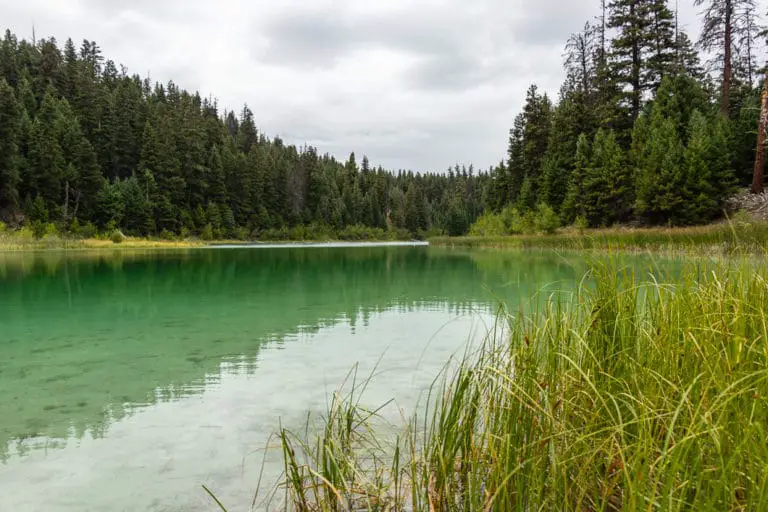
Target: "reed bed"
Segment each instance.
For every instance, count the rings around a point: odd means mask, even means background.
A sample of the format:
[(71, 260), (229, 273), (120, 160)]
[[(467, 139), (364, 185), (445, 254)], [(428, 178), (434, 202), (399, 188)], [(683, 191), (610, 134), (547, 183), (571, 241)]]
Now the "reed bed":
[(632, 251), (681, 252), (693, 252), (711, 254), (755, 253), (764, 254), (768, 248), (768, 223), (760, 221), (726, 222), (705, 226), (665, 228), (615, 228), (579, 231), (572, 229), (549, 235), (523, 235), (476, 237), (436, 237), (428, 239), (432, 245), (463, 248), (509, 248), (526, 249), (531, 248), (577, 250)]
[(364, 383), (353, 387), (354, 392), (335, 395), (317, 430), (278, 433), (285, 464), (281, 509), (300, 511), (525, 511), (548, 510), (584, 511), (653, 510), (676, 511), (768, 511), (768, 280), (767, 267), (734, 262), (689, 266), (682, 274), (669, 279), (642, 276), (608, 265), (594, 269), (572, 298), (554, 297), (532, 313), (500, 311), (498, 323), (484, 342), (436, 380), (419, 414), (400, 425), (386, 425), (379, 411), (364, 407)]

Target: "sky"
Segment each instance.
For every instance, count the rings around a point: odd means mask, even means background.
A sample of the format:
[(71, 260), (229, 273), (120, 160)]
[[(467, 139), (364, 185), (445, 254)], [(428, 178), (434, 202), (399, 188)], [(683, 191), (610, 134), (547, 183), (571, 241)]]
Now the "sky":
[[(0, 0), (0, 20), (21, 38), (31, 38), (33, 24), (38, 38), (53, 36), (62, 44), (69, 36), (78, 44), (84, 39), (97, 41), (104, 56), (153, 81), (173, 81), (179, 86), (217, 99), (220, 107), (239, 111), (247, 102), (261, 131), (296, 145), (310, 144), (343, 160), (353, 151), (386, 168), (439, 172), (458, 162), (486, 169), (505, 156), (508, 131), (532, 82), (555, 98), (564, 76), (562, 55), (565, 40), (598, 13), (599, 0), (60, 0)], [(700, 26), (693, 0), (679, 0), (680, 24), (695, 40)]]

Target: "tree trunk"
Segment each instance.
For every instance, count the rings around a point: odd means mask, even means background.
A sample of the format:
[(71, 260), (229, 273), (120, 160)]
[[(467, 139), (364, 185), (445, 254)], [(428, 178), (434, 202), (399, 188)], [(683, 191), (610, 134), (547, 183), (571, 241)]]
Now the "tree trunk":
[(751, 190), (753, 194), (759, 194), (763, 192), (764, 188), (765, 147), (766, 133), (768, 126), (768, 73), (765, 80), (762, 96), (761, 108), (759, 122), (758, 126), (756, 155), (755, 162), (752, 186)]
[[(639, 117), (642, 94), (641, 87), (641, 65), (642, 67), (640, 44), (638, 40), (639, 35), (635, 34), (632, 44), (632, 67), (630, 80), (632, 89), (631, 106), (632, 112), (631, 112), (633, 121)], [(637, 11), (633, 2), (630, 6), (630, 17), (636, 29), (639, 22), (635, 15)]]
[(732, 0), (725, 0), (724, 36), (724, 62), (723, 85), (721, 111), (726, 118), (729, 117), (730, 101), (730, 89), (732, 77), (732, 36), (733, 32), (732, 21)]
[(65, 181), (65, 199), (63, 209), (63, 217), (66, 222), (68, 219), (69, 197), (69, 193), (70, 189), (69, 185), (69, 181)]

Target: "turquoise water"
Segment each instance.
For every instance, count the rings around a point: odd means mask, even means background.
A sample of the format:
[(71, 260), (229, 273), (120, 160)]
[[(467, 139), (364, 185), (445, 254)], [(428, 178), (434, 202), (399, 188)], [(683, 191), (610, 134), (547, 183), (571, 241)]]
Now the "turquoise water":
[(262, 489), (272, 487), (281, 470), (279, 454), (264, 450), (279, 424), (298, 429), (305, 424), (308, 412), (323, 412), (327, 398), (357, 363), (361, 375), (377, 370), (365, 400), (373, 406), (396, 399), (388, 413), (393, 421), (417, 407), (420, 397), (451, 356), (484, 335), (502, 301), (513, 311), (541, 290), (572, 290), (589, 266), (581, 257), (544, 253), (460, 252), (424, 247), (343, 247), (228, 248), (167, 252), (0, 254), (0, 486), (3, 496), (1, 510), (79, 511), (84, 510), (215, 510), (200, 486), (205, 483), (233, 510), (248, 510), (266, 459)]

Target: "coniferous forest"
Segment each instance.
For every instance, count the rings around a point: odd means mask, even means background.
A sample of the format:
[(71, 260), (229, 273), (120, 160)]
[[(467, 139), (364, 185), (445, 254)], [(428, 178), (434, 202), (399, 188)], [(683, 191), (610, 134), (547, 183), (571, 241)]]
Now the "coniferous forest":
[(265, 135), (247, 105), (240, 112), (220, 111), (215, 101), (170, 83), (152, 83), (105, 58), (95, 41), (58, 43), (54, 38), (26, 41), (7, 30), (0, 46), (0, 220), (12, 226), (28, 225), (41, 234), (50, 226), (83, 234), (118, 229), (135, 236), (199, 236), (203, 238), (290, 238), (298, 227), (302, 233), (393, 233), (400, 237), (438, 233), (451, 235), (550, 231), (562, 225), (607, 226), (616, 224), (679, 225), (706, 223), (722, 216), (725, 200), (738, 188), (752, 184), (760, 113), (765, 34), (754, 0), (693, 0), (700, 9), (701, 37), (695, 44), (679, 26), (677, 16), (666, 0), (599, 0), (596, 16), (565, 42), (566, 78), (555, 100), (531, 84), (521, 112), (511, 123), (507, 156), (487, 172), (457, 165), (442, 173), (385, 170), (352, 153), (344, 162), (308, 146), (296, 147)]

